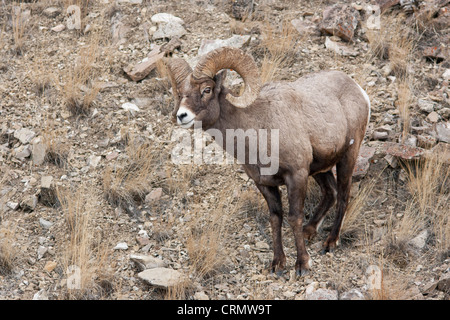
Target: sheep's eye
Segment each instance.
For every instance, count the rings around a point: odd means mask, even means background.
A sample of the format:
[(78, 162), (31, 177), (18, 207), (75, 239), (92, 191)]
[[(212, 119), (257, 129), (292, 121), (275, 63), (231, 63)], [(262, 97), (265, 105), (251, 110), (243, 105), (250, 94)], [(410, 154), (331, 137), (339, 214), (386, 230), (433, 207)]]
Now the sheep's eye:
[(204, 89), (202, 93), (203, 94), (207, 94), (211, 93), (211, 87), (208, 87), (204, 88)]

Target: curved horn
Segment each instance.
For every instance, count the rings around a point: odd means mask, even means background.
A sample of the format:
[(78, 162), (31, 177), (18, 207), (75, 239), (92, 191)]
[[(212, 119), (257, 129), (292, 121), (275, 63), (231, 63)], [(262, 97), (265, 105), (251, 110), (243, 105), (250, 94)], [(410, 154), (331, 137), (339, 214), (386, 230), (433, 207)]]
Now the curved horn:
[(177, 104), (179, 97), (177, 88), (180, 83), (192, 72), (192, 70), (188, 63), (184, 59), (180, 58), (173, 58), (171, 59), (165, 59), (164, 61), (166, 66), (167, 66), (169, 78), (170, 78), (173, 94), (175, 98), (176, 104)]
[(217, 72), (223, 69), (232, 69), (240, 75), (244, 81), (245, 87), (244, 93), (240, 96), (235, 96), (231, 94), (227, 94), (226, 99), (236, 107), (241, 108), (245, 108), (255, 101), (259, 93), (261, 87), (259, 70), (253, 58), (248, 54), (237, 48), (229, 47), (223, 47), (212, 51), (203, 56), (198, 63), (193, 72), (194, 79), (199, 79), (206, 76), (206, 77), (213, 78)]

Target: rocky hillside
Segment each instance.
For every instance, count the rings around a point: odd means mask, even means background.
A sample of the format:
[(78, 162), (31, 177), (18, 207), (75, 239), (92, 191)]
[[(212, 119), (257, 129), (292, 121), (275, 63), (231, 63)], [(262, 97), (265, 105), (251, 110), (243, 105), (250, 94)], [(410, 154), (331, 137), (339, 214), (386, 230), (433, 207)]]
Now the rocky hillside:
[[(349, 2), (339, 1), (203, 0), (27, 0), (0, 2), (0, 299), (324, 299), (450, 299), (450, 237), (449, 204), (450, 125), (449, 84), (450, 74), (449, 39), (450, 1), (441, 0), (419, 1), (379, 0)], [(320, 255), (321, 246), (331, 228), (333, 213), (326, 219), (317, 237), (306, 245), (314, 264), (311, 274), (301, 278), (294, 277), (295, 247), (288, 222), (282, 226), (288, 270), (280, 277), (269, 273), (268, 267), (272, 258), (272, 240), (266, 203), (239, 165), (175, 164), (171, 156), (177, 142), (173, 134), (177, 128), (170, 119), (174, 101), (163, 57), (181, 57), (194, 66), (200, 55), (224, 45), (242, 48), (255, 58), (264, 81), (288, 81), (318, 70), (342, 70), (352, 77), (369, 93), (373, 111), (354, 176), (351, 205), (344, 223), (341, 244), (335, 252)], [(320, 189), (311, 178), (305, 211), (307, 218), (320, 198)], [(240, 77), (230, 72), (227, 85), (239, 90), (242, 85)]]

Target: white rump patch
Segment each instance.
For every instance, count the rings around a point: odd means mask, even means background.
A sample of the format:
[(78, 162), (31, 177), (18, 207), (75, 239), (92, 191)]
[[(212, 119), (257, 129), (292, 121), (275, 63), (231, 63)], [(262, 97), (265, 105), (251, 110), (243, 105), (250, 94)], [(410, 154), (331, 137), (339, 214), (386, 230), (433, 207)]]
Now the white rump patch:
[(368, 113), (368, 118), (367, 122), (369, 123), (371, 114), (371, 106), (370, 99), (368, 95), (365, 91), (365, 90), (362, 89), (360, 85), (355, 82), (359, 88), (362, 94), (363, 95), (368, 107), (369, 115)]

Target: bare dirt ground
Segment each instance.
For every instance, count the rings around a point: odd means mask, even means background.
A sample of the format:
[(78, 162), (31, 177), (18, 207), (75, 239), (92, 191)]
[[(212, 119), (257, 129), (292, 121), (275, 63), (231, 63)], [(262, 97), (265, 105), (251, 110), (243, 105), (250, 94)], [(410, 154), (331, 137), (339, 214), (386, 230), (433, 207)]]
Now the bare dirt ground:
[[(367, 3), (356, 2), (351, 5), (359, 14), (353, 41), (348, 42), (319, 30), (325, 8), (335, 3), (331, 1), (259, 1), (243, 19), (236, 19), (234, 1), (43, 0), (39, 1), (0, 1), (0, 299), (327, 299), (450, 299), (450, 240), (448, 163), (449, 115), (448, 1), (430, 1), (437, 9), (427, 9), (421, 0), (410, 6), (398, 4), (382, 13), (379, 29), (367, 29)], [(141, 81), (132, 81), (123, 69), (139, 62), (157, 46), (169, 42), (169, 38), (153, 39), (158, 27), (151, 19), (156, 13), (167, 13), (182, 19), (185, 32), (179, 39), (181, 44), (169, 54), (194, 62), (203, 41), (250, 35), (242, 49), (251, 53), (262, 70), (276, 72), (267, 79), (286, 81), (324, 69), (342, 70), (353, 77), (369, 94), (373, 108), (364, 146), (373, 151), (367, 171), (354, 179), (351, 205), (344, 224), (341, 244), (334, 253), (320, 254), (322, 242), (326, 239), (334, 218), (331, 211), (317, 237), (306, 245), (313, 261), (311, 274), (296, 279), (294, 269), (296, 254), (289, 223), (282, 225), (288, 270), (281, 276), (270, 274), (272, 239), (265, 201), (238, 165), (175, 165), (171, 160), (173, 124), (170, 117), (173, 106), (171, 87), (161, 63)], [(138, 274), (150, 267), (137, 263), (143, 259), (180, 273), (176, 284), (151, 285)], [(418, 160), (405, 160), (405, 154), (393, 155), (384, 149), (388, 142), (420, 147)], [(81, 7), (81, 29), (68, 30), (66, 9), (73, 3)], [(309, 216), (320, 197), (320, 190), (311, 178), (305, 216)], [(338, 53), (324, 46), (327, 38), (349, 50)], [(302, 27), (293, 28), (293, 19), (302, 20)], [(123, 108), (126, 102), (138, 107), (135, 111)], [(277, 48), (281, 48), (281, 59), (277, 61)], [(421, 150), (431, 150), (425, 158)]]

